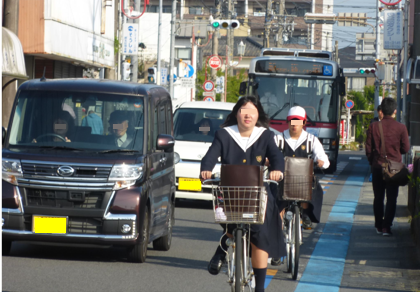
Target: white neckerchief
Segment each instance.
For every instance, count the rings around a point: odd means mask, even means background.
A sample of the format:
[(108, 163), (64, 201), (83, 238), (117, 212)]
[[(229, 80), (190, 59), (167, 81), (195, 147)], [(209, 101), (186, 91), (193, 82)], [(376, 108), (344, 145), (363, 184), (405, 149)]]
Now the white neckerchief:
[[(285, 130), (287, 131), (284, 131), (284, 138), (285, 140), (289, 145), (294, 152), (307, 138), (308, 136), (308, 133), (304, 130), (302, 130), (302, 132), (296, 143), (291, 142), (292, 139), (290, 135), (289, 130)], [(295, 139), (294, 141), (296, 141)]]
[(254, 128), (245, 146), (244, 144), (237, 125), (233, 125), (233, 126), (226, 127), (224, 128), (243, 151), (246, 152), (246, 150), (254, 144), (266, 129), (262, 127), (254, 127)]

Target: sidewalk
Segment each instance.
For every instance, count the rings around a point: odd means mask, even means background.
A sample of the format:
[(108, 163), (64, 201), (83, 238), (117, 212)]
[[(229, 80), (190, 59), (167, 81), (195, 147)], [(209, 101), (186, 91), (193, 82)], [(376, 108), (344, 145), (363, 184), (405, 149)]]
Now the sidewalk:
[(397, 210), (392, 229), (393, 235), (389, 237), (377, 234), (374, 227), (373, 204), (373, 200), (374, 196), (371, 184), (366, 176), (361, 192), (355, 215), (352, 229), (350, 237), (350, 244), (348, 250), (342, 279), (340, 292), (344, 292), (355, 291), (359, 292), (370, 291), (420, 291), (420, 248), (415, 246), (414, 240), (410, 232), (409, 213), (407, 207), (407, 187), (400, 188), (399, 196), (397, 202)]

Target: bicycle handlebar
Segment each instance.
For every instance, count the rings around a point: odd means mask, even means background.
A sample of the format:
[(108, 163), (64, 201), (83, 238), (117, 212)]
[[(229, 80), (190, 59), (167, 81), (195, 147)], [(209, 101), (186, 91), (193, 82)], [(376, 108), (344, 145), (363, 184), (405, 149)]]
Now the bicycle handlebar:
[[(202, 184), (213, 183), (211, 182), (216, 182), (220, 183), (220, 179), (218, 178), (214, 179), (208, 179), (203, 181)], [(273, 180), (265, 179), (262, 181), (270, 183), (274, 183), (278, 185), (278, 182)]]

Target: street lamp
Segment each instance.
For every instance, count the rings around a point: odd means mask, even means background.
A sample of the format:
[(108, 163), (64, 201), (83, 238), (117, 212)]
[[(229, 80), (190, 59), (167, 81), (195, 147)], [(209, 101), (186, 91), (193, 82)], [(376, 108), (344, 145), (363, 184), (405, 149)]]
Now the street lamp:
[(242, 40), (238, 45), (237, 51), (238, 49), (238, 53), (241, 57), (245, 54), (245, 50), (246, 46), (243, 42)]

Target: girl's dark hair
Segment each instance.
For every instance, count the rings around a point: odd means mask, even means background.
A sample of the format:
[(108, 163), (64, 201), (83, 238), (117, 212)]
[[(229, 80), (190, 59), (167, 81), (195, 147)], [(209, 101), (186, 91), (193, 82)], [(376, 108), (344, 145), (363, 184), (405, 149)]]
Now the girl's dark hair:
[(226, 127), (238, 124), (237, 119), (236, 117), (239, 110), (242, 106), (248, 103), (251, 103), (257, 108), (259, 116), (257, 121), (256, 126), (261, 127), (263, 127), (267, 129), (269, 128), (269, 119), (264, 110), (259, 100), (254, 96), (242, 96), (237, 102), (232, 111), (227, 117), (225, 121), (220, 127)]
[(385, 116), (392, 116), (392, 115), (397, 108), (397, 103), (395, 99), (388, 97), (383, 99), (381, 105), (382, 111)]

